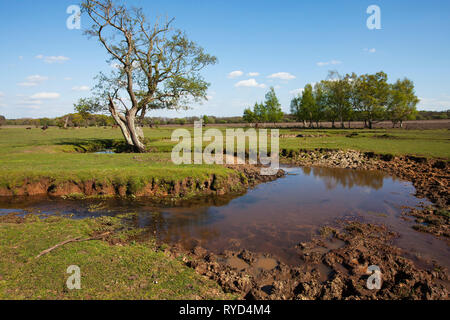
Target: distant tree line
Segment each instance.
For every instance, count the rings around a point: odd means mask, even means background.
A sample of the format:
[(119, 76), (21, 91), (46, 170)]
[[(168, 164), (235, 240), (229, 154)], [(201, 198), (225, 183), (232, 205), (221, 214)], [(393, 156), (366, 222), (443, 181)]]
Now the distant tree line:
[(386, 73), (382, 72), (371, 74), (358, 75), (354, 73), (343, 76), (333, 70), (328, 76), (327, 80), (323, 80), (314, 85), (308, 84), (304, 87), (303, 92), (291, 100), (291, 112), (298, 121), (313, 127), (315, 122), (318, 127), (320, 121), (330, 121), (335, 128), (335, 122), (340, 123), (341, 128), (345, 128), (345, 122), (357, 120), (364, 121), (365, 127), (372, 128), (373, 124), (379, 121), (386, 120), (392, 121), (394, 127), (398, 124), (402, 127), (403, 121), (414, 119), (417, 113), (416, 107), (419, 102), (418, 98), (415, 94), (413, 82), (406, 78), (398, 80), (394, 83), (390, 84)]

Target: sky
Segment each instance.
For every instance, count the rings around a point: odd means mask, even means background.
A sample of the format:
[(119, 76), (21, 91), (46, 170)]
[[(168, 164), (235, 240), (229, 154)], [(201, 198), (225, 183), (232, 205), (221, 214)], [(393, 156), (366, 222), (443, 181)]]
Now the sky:
[[(388, 74), (390, 82), (407, 77), (415, 82), (417, 96), (421, 99), (419, 110), (450, 110), (450, 1), (356, 0), (325, 1), (275, 0), (135, 0), (126, 2), (131, 6), (142, 7), (148, 18), (175, 17), (174, 26), (185, 31), (189, 37), (218, 58), (218, 64), (209, 67), (201, 73), (211, 85), (208, 92), (209, 100), (186, 111), (155, 110), (150, 116), (177, 117), (206, 115), (223, 116), (240, 116), (245, 108), (253, 106), (256, 101), (263, 101), (265, 93), (273, 86), (281, 102), (283, 111), (289, 112), (290, 100), (308, 83), (314, 83), (326, 78), (329, 70), (336, 70), (342, 74), (353, 72), (360, 74), (383, 71)], [(74, 0), (0, 0), (0, 114), (10, 118), (61, 116), (74, 111), (73, 105), (79, 98), (88, 97), (95, 82), (94, 77), (101, 71), (111, 71), (105, 50), (96, 40), (87, 38), (82, 31), (90, 25), (88, 17), (81, 16), (81, 29), (69, 29), (66, 24), (69, 6), (79, 4)], [(372, 14), (366, 11), (371, 4), (380, 7), (380, 29), (369, 29), (366, 22)]]

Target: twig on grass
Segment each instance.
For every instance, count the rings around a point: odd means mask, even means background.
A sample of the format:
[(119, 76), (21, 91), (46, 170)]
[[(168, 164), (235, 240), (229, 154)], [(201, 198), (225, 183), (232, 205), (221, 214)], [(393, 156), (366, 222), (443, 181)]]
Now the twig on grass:
[(97, 236), (85, 239), (79, 239), (82, 237), (80, 237), (69, 239), (57, 244), (56, 245), (41, 252), (35, 257), (36, 259), (44, 255), (49, 253), (55, 249), (66, 244), (74, 242), (81, 242), (94, 240), (98, 240), (110, 234), (112, 232), (106, 232)]

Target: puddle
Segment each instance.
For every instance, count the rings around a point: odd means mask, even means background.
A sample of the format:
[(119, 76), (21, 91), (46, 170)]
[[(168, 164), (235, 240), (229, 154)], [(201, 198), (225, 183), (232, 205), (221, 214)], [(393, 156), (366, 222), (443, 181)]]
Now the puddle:
[(108, 150), (104, 150), (96, 152), (94, 153), (96, 154), (114, 154), (116, 153), (112, 150), (106, 149)]
[[(156, 207), (143, 200), (88, 200), (78, 201), (56, 200), (12, 200), (8, 203), (0, 204), (0, 214), (11, 210), (28, 209), (45, 213), (71, 214), (77, 218), (133, 212), (138, 213), (133, 222), (136, 227), (147, 228), (149, 236), (156, 236), (162, 243), (182, 243), (188, 248), (196, 245), (200, 245), (216, 253), (231, 250), (245, 249), (259, 253), (271, 253), (282, 261), (289, 264), (299, 264), (299, 259), (295, 246), (301, 242), (309, 241), (325, 225), (334, 225), (336, 220), (351, 217), (362, 221), (386, 224), (392, 230), (399, 233), (400, 237), (394, 244), (408, 251), (410, 255), (427, 259), (434, 259), (446, 267), (450, 267), (450, 252), (446, 243), (430, 235), (417, 232), (411, 228), (412, 222), (401, 219), (402, 206), (415, 207), (428, 201), (414, 197), (415, 190), (411, 183), (396, 179), (380, 172), (343, 169), (289, 167), (287, 176), (278, 180), (260, 185), (239, 197), (214, 197), (186, 202), (177, 207)], [(327, 247), (338, 248), (342, 243), (327, 243)], [(261, 267), (271, 266), (269, 261), (260, 261)]]

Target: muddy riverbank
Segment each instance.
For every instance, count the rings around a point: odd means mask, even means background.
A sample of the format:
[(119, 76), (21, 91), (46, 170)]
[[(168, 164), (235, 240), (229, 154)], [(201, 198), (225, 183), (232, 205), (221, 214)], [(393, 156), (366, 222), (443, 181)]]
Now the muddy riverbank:
[[(297, 253), (304, 262), (296, 266), (286, 265), (274, 256), (266, 254), (257, 254), (244, 250), (235, 252), (227, 251), (221, 255), (216, 255), (207, 251), (201, 247), (196, 247), (190, 253), (176, 245), (167, 251), (171, 256), (179, 258), (199, 273), (217, 282), (225, 292), (237, 294), (243, 299), (290, 299), (311, 300), (315, 299), (386, 300), (404, 299), (427, 300), (448, 299), (449, 284), (447, 270), (436, 264), (431, 271), (419, 268), (410, 260), (404, 257), (406, 253), (391, 244), (396, 235), (385, 227), (353, 221), (342, 221), (340, 228), (323, 228), (321, 235), (308, 242), (302, 242), (297, 245)], [(380, 289), (367, 287), (368, 279), (373, 273), (369, 270), (369, 266), (377, 266), (380, 271)]]

